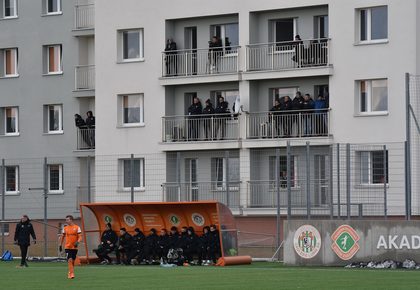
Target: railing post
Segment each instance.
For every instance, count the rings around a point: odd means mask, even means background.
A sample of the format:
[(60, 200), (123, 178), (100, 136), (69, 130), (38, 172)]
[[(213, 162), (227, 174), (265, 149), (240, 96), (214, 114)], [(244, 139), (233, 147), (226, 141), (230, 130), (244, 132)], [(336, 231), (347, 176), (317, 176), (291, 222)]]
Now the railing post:
[(302, 137), (302, 131), (305, 129), (303, 128), (302, 127), (302, 113), (299, 112), (298, 115), (298, 136), (301, 137)]
[(276, 179), (275, 177), (276, 194), (277, 200), (276, 204), (277, 210), (276, 223), (277, 221), (276, 234), (276, 248), (279, 248), (280, 246), (281, 221), (280, 210), (280, 183), (279, 179), (280, 175), (279, 169), (280, 159), (280, 149), (276, 147), (275, 167), (275, 173)]
[(387, 219), (387, 174), (388, 176), (387, 167), (388, 162), (387, 149), (385, 144), (383, 147), (383, 161), (384, 159), (383, 166), (383, 178), (384, 202), (384, 218)]
[(276, 44), (272, 45), (271, 61), (271, 70), (274, 70), (274, 61), (275, 49), (275, 45)]
[(330, 219), (333, 219), (334, 214), (334, 210), (333, 203), (334, 202), (333, 197), (333, 184), (334, 186), (333, 179), (333, 145), (330, 145), (329, 156), (329, 193), (330, 211)]
[(350, 169), (350, 145), (348, 142), (346, 145), (346, 193), (347, 219), (350, 219), (351, 217), (351, 189), (350, 176), (351, 178)]
[(1, 245), (2, 249), (1, 253), (4, 253), (5, 249), (5, 237), (4, 232), (5, 226), (4, 222), (5, 222), (5, 178), (5, 161), (6, 160), (2, 159), (0, 174), (1, 174), (0, 181), (1, 179), (1, 191), (2, 197), (1, 201), (2, 203), (1, 209), (2, 207), (1, 222), (2, 220), (1, 227)]
[(410, 97), (410, 77), (409, 73), (405, 73), (405, 85), (406, 105), (406, 131), (405, 154), (405, 163), (406, 167), (405, 167), (406, 195), (406, 219), (411, 221), (411, 211), (412, 213), (411, 204), (411, 129), (410, 106), (411, 102)]
[(311, 199), (310, 190), (310, 147), (310, 143), (308, 142), (306, 142), (306, 185), (306, 189), (307, 209), (307, 219), (310, 220), (311, 218), (311, 204), (310, 197)]
[(131, 154), (130, 159), (130, 183), (131, 201), (133, 204), (134, 200), (134, 154)]
[(290, 141), (287, 141), (287, 218), (290, 219), (291, 217), (291, 154)]
[(177, 152), (176, 157), (176, 181), (178, 185), (178, 201), (181, 201), (181, 178), (180, 174), (181, 166), (181, 153), (179, 152)]
[(229, 168), (229, 151), (227, 150), (225, 151), (226, 173), (226, 191), (227, 205), (229, 208), (230, 204), (230, 188), (229, 181), (230, 183)]
[(336, 169), (337, 175), (337, 215), (340, 220), (341, 217), (341, 199), (340, 192), (341, 188), (340, 179), (340, 145), (341, 144), (337, 143), (337, 171)]
[(48, 226), (48, 206), (47, 202), (48, 196), (48, 168), (47, 157), (44, 157), (43, 172), (43, 182), (44, 208), (44, 257), (48, 257), (48, 232), (47, 234)]
[(88, 202), (91, 203), (91, 157), (89, 154), (87, 157), (87, 188)]

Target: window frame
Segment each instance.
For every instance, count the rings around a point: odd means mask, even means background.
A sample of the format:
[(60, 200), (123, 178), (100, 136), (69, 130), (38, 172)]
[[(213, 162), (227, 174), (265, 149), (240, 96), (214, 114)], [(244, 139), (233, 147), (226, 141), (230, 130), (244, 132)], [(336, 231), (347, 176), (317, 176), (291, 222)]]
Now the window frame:
[[(17, 77), (19, 76), (18, 69), (18, 49), (16, 48), (5, 48), (4, 50), (3, 48), (4, 60), (3, 58), (4, 64), (3, 78), (10, 78)], [(7, 74), (7, 52), (10, 51), (14, 57), (12, 60), (13, 66), (14, 64), (14, 69), (15, 73), (13, 74)]]
[[(358, 179), (359, 180), (358, 185), (363, 186), (383, 186), (385, 182), (382, 182), (374, 183), (374, 177), (373, 154), (376, 152), (383, 154), (383, 150), (368, 150), (366, 151), (358, 151), (358, 160), (359, 164), (358, 169), (359, 170)], [(389, 186), (389, 152), (390, 151), (386, 150), (386, 161), (385, 159), (386, 165), (386, 186)], [(365, 154), (368, 154), (367, 164), (367, 168), (363, 168), (364, 164), (363, 159)], [(364, 175), (365, 171), (366, 172), (368, 173), (367, 178), (367, 182), (363, 181), (366, 179)], [(382, 167), (383, 169), (383, 165), (382, 163)]]
[[(20, 169), (18, 165), (7, 165), (5, 166), (4, 175), (5, 181), (4, 185), (4, 189), (5, 195), (16, 195), (20, 193)], [(14, 168), (15, 170), (15, 190), (7, 190), (8, 179), (7, 176), (7, 169), (9, 168)]]
[[(118, 39), (119, 45), (119, 54), (118, 58), (120, 63), (141, 62), (145, 60), (144, 53), (144, 29), (142, 28), (136, 28), (134, 29), (126, 29), (118, 30), (118, 35), (119, 35)], [(136, 30), (139, 34), (139, 57), (137, 58), (124, 58), (124, 48), (125, 50), (124, 41), (124, 33), (129, 32), (135, 32)]]
[[(62, 45), (60, 44), (56, 44), (54, 45), (46, 45), (46, 74), (49, 75), (58, 75), (63, 74), (62, 59)], [(56, 71), (50, 71), (50, 48), (54, 48), (54, 52), (56, 47), (58, 50), (58, 66), (57, 64), (58, 70)]]
[[(389, 93), (388, 78), (378, 78), (374, 79), (369, 79), (357, 80), (357, 86), (356, 84), (357, 90), (357, 102), (356, 116), (375, 116), (380, 115), (378, 116), (390, 114), (389, 113)], [(386, 110), (378, 111), (372, 111), (372, 82), (375, 81), (386, 81), (387, 89)], [(366, 110), (362, 112), (362, 91), (361, 93), (362, 87), (362, 82), (366, 82), (366, 101), (365, 99), (366, 105)]]
[[(5, 107), (3, 108), (4, 112), (4, 135), (7, 136), (17, 136), (20, 134), (19, 127), (19, 107), (15, 107), (17, 106), (13, 107)], [(14, 132), (7, 132), (7, 111), (8, 109), (15, 110), (16, 114), (16, 118), (15, 125), (16, 131)]]
[(46, 1), (45, 6), (45, 15), (59, 15), (63, 14), (61, 2), (61, 0), (52, 0), (57, 2), (57, 11), (49, 12), (49, 0), (44, 0)]
[[(145, 126), (144, 117), (144, 95), (143, 93), (139, 93), (137, 94), (123, 94), (119, 95), (120, 100), (119, 101), (120, 111), (121, 117), (119, 118), (119, 122), (122, 127), (140, 127)], [(139, 100), (139, 122), (131, 123), (126, 123), (125, 120), (125, 114), (124, 99), (125, 97), (129, 98), (131, 95), (131, 97), (138, 96)]]
[[(143, 157), (134, 157), (133, 159), (134, 161), (138, 160), (139, 162), (139, 172), (140, 174), (139, 179), (139, 183), (140, 181), (139, 187), (133, 187), (135, 192), (136, 191), (145, 191), (145, 158)], [(131, 158), (122, 158), (124, 159), (119, 159), (120, 175), (120, 190), (124, 192), (131, 191), (131, 185), (130, 187), (126, 187), (124, 183), (125, 178), (126, 174), (125, 169), (125, 162), (131, 162)]]
[[(357, 32), (358, 30), (357, 37), (358, 35), (357, 42), (359, 44), (374, 44), (387, 43), (389, 40), (389, 33), (388, 18), (389, 20), (388, 13), (388, 5), (378, 5), (380, 6), (375, 6), (362, 8), (358, 8), (357, 11), (358, 26)], [(372, 9), (376, 8), (380, 8), (378, 7), (386, 7), (387, 9), (387, 21), (386, 19), (387, 27), (387, 34), (386, 38), (378, 39), (372, 39)], [(362, 17), (361, 15), (362, 11), (366, 11), (367, 15), (366, 20), (366, 40), (362, 40), (362, 24), (361, 26)]]
[[(51, 105), (46, 105), (47, 109), (47, 134), (62, 134), (63, 132), (63, 108), (61, 104), (49, 104)], [(55, 130), (50, 130), (50, 108), (52, 107), (56, 107), (58, 108), (59, 116), (58, 120), (59, 122), (59, 129)]]
[[(215, 168), (211, 168), (212, 173), (214, 171), (214, 175), (212, 174), (212, 184), (215, 184), (214, 189), (218, 191), (226, 191), (227, 189), (226, 185), (227, 179), (226, 165), (226, 160), (229, 159), (229, 163), (230, 163), (234, 160), (232, 159), (237, 159), (237, 162), (240, 162), (238, 157), (228, 157), (230, 158), (222, 157), (215, 157), (211, 158), (215, 161), (211, 162), (212, 166), (214, 164)], [(239, 190), (237, 183), (241, 181), (239, 180), (231, 180), (230, 178), (229, 183), (229, 190), (231, 191), (235, 191)], [(222, 180), (219, 180), (220, 173), (219, 175), (220, 162), (221, 164), (221, 174)], [(232, 175), (231, 171), (230, 172), (229, 170), (229, 175)], [(229, 165), (230, 171), (232, 166), (230, 166)]]
[[(292, 189), (296, 189), (300, 188), (298, 176), (298, 156), (296, 155), (291, 155), (291, 164), (292, 168), (291, 181), (290, 181)], [(270, 155), (269, 158), (269, 165), (270, 169), (272, 167), (273, 172), (269, 172), (269, 181), (271, 182), (275, 182), (275, 175), (276, 157), (275, 155)], [(281, 173), (282, 161), (283, 158), (286, 162), (285, 166), (287, 169), (287, 155), (279, 155), (279, 174)], [(281, 185), (282, 181), (279, 175), (279, 184), (281, 188)], [(273, 175), (274, 176), (273, 180), (271, 175)], [(287, 183), (287, 178), (286, 181)]]
[[(327, 14), (323, 14), (325, 15), (320, 15), (314, 16), (315, 18), (315, 24), (314, 39), (329, 39), (329, 15)], [(327, 29), (326, 28), (327, 35), (323, 37), (321, 37), (321, 19), (326, 19)]]
[(13, 2), (14, 12), (15, 12), (14, 15), (8, 16), (6, 16), (6, 0), (3, 0), (2, 3), (3, 8), (2, 19), (11, 19), (18, 18), (17, 4), (17, 0), (9, 0)]
[[(64, 172), (63, 168), (63, 164), (56, 163), (58, 164), (49, 164), (47, 165), (48, 179), (48, 194), (62, 194), (64, 193), (63, 182), (63, 172)], [(57, 189), (51, 189), (51, 170), (52, 166), (58, 166), (59, 172), (59, 188)]]
[[(292, 42), (293, 42), (296, 35), (298, 35), (298, 25), (297, 23), (298, 17), (285, 17), (287, 18), (270, 19), (269, 22), (270, 20), (271, 33), (269, 33), (269, 42), (273, 43)], [(293, 35), (291, 40), (285, 41), (277, 41), (276, 36), (277, 26), (276, 28), (276, 23), (282, 20), (289, 20), (292, 19), (293, 21)]]

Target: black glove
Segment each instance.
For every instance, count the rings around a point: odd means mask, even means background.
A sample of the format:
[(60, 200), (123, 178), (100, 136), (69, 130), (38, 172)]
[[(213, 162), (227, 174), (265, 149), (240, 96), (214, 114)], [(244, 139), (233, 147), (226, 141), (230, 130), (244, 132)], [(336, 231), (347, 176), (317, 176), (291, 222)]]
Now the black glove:
[(63, 250), (62, 246), (60, 244), (59, 248), (59, 252), (62, 252)]
[(33, 244), (36, 244), (36, 240), (33, 240)]
[(79, 244), (79, 242), (75, 242), (74, 246), (77, 248)]

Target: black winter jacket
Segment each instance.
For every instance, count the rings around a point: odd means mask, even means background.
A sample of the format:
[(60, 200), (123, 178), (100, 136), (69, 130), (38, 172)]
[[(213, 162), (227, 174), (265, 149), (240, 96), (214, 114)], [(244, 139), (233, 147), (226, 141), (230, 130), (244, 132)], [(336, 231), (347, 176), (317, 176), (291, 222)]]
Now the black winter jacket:
[(15, 234), (14, 237), (14, 241), (18, 243), (18, 245), (30, 245), (30, 237), (31, 235), (33, 240), (36, 240), (36, 236), (32, 225), (28, 219), (26, 222), (19, 222), (16, 226)]

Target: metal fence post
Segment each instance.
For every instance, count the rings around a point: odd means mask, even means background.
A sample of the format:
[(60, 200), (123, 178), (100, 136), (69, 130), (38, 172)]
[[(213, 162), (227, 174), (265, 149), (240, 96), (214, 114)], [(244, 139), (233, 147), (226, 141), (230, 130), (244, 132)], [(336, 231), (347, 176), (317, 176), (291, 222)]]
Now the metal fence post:
[(276, 247), (279, 248), (280, 246), (280, 234), (281, 230), (280, 203), (280, 189), (279, 174), (280, 174), (279, 170), (280, 152), (279, 148), (276, 148), (275, 167), (275, 184), (276, 188), (277, 206), (277, 212), (276, 221), (277, 225), (276, 230)]
[(89, 154), (87, 157), (87, 189), (88, 201), (90, 204), (91, 200), (91, 157)]
[(131, 201), (133, 204), (134, 200), (134, 154), (131, 154), (130, 159), (130, 183)]
[(44, 257), (48, 257), (48, 232), (47, 234), (48, 226), (48, 176), (48, 168), (47, 157), (44, 157), (43, 172), (43, 179), (44, 187), (43, 185), (44, 205)]
[(310, 143), (308, 142), (306, 142), (306, 186), (307, 212), (307, 219), (310, 220), (311, 218), (311, 204), (310, 197), (311, 199), (310, 190), (310, 147)]
[(341, 188), (340, 183), (340, 145), (341, 144), (337, 143), (337, 182), (337, 215), (340, 220), (341, 216), (341, 199), (340, 192)]
[(406, 189), (406, 219), (411, 221), (411, 134), (410, 111), (410, 77), (409, 73), (405, 73), (406, 107), (406, 128), (405, 159), (406, 169), (405, 167)]
[(5, 249), (5, 238), (4, 231), (5, 223), (4, 225), (5, 219), (5, 161), (6, 160), (2, 159), (2, 163), (0, 172), (1, 176), (0, 181), (1, 179), (1, 184), (2, 204), (2, 209), (1, 222), (2, 220), (1, 227), (1, 231), (2, 237), (1, 241), (2, 251), (1, 253), (4, 253)]
[(229, 175), (229, 151), (225, 151), (226, 169), (226, 191), (227, 205), (229, 208), (230, 204), (230, 196)]
[(383, 166), (383, 170), (384, 194), (384, 216), (386, 220), (387, 218), (387, 177), (388, 173), (387, 170), (387, 166), (388, 162), (386, 145), (384, 145), (383, 148), (383, 161), (384, 159)]
[(290, 141), (287, 141), (287, 218), (290, 219), (291, 217), (291, 156)]
[(181, 201), (181, 177), (180, 173), (181, 169), (181, 153), (179, 152), (177, 152), (176, 157), (176, 180), (178, 187), (178, 201)]
[(350, 182), (350, 176), (351, 178), (350, 169), (350, 145), (348, 142), (346, 145), (346, 203), (347, 219), (350, 219), (351, 217), (351, 196), (350, 189), (351, 191)]
[(333, 201), (334, 203), (333, 196), (333, 184), (334, 186), (333, 179), (333, 145), (330, 146), (329, 159), (329, 193), (330, 211), (330, 219), (333, 219), (334, 214), (334, 210)]

